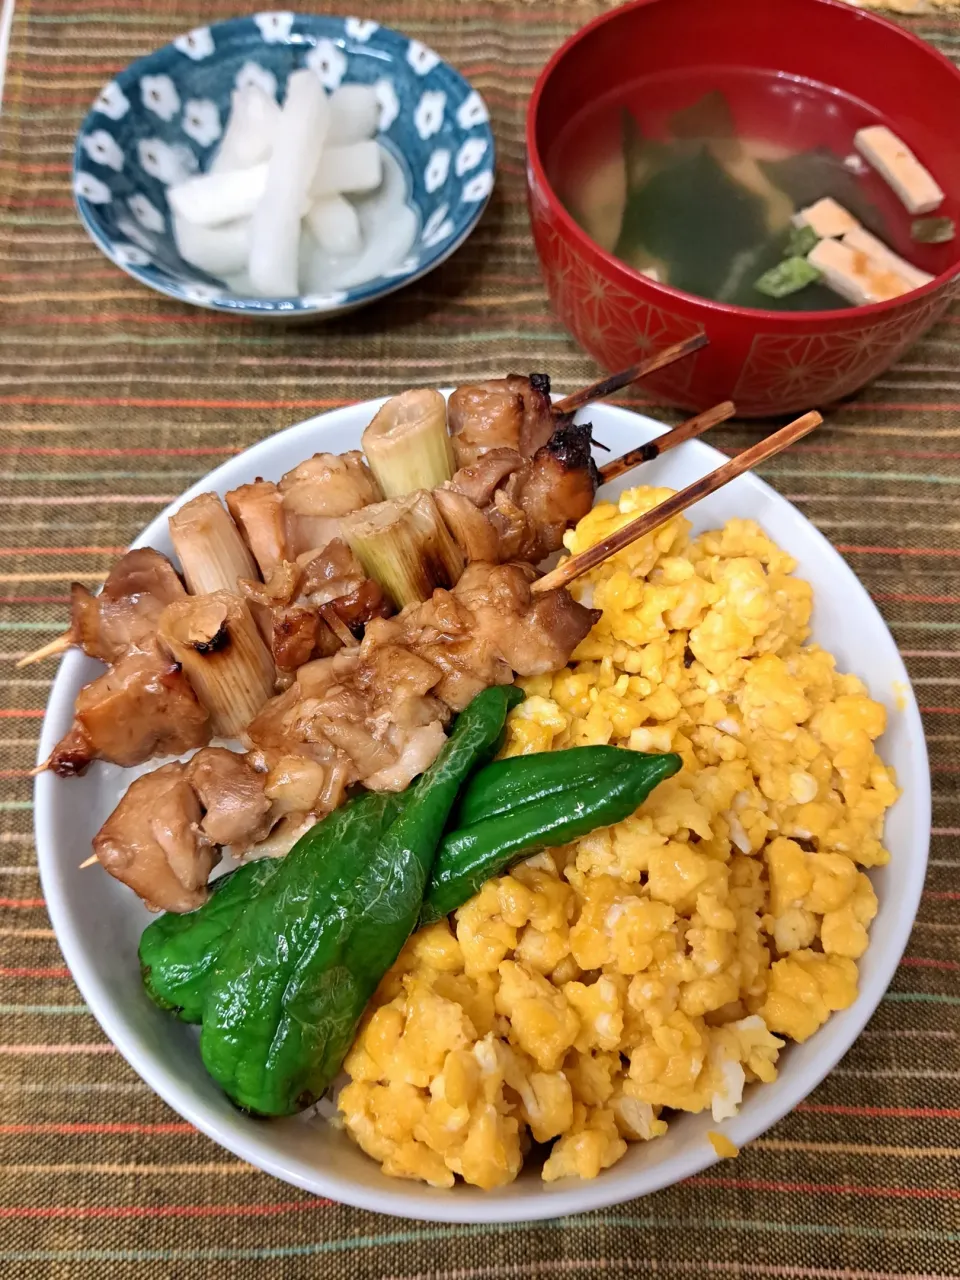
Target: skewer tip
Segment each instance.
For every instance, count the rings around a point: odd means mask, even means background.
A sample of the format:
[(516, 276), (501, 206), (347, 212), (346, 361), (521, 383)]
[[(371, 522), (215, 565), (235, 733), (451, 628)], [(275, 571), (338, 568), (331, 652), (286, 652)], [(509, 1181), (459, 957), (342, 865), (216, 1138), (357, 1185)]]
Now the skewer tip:
[(16, 669), (21, 669), (41, 661), (48, 657), (55, 656), (67, 651), (73, 645), (73, 639), (68, 631), (47, 644), (19, 659), (15, 665)]
[(699, 437), (707, 431), (734, 416), (736, 412), (735, 404), (728, 400), (705, 410), (661, 435), (631, 450), (600, 468), (601, 481), (605, 484), (635, 468), (692, 439)]
[(30, 770), (28, 776), (32, 777), (36, 777), (49, 770), (50, 764), (50, 757)]
[(669, 346), (626, 369), (610, 375), (555, 402), (553, 408), (556, 413), (572, 413), (591, 401), (604, 399), (638, 380), (696, 352), (708, 344), (709, 340), (705, 332), (700, 332)]
[(78, 869), (85, 869), (98, 862), (98, 858), (96, 854), (93, 854), (80, 864), (79, 865)]

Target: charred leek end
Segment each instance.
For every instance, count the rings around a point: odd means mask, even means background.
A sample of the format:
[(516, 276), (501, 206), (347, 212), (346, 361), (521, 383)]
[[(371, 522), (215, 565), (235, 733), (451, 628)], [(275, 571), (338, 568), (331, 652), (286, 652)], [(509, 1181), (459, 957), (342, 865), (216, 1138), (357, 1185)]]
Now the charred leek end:
[(450, 480), (455, 470), (453, 447), (447, 426), (446, 404), (442, 395), (435, 390), (414, 389), (393, 397), (383, 406), (363, 433), (361, 446), (386, 498), (400, 498), (420, 489), (432, 489)]
[(273, 660), (261, 637), (247, 603), (233, 593), (218, 591), (171, 604), (161, 614), (158, 625), (158, 637), (162, 645), (180, 665), (203, 706), (209, 711), (215, 735), (227, 738), (237, 738), (274, 693), (276, 674)]
[(430, 492), (421, 490), (402, 498), (371, 505), (343, 520), (345, 536), (366, 573), (377, 582), (398, 609), (427, 600), (437, 587), (451, 587), (458, 581), (464, 566), (463, 555), (450, 533)]
[(236, 593), (238, 578), (260, 578), (256, 564), (233, 520), (215, 493), (205, 493), (187, 503), (169, 519), (170, 535), (190, 593), (196, 595), (222, 591)]

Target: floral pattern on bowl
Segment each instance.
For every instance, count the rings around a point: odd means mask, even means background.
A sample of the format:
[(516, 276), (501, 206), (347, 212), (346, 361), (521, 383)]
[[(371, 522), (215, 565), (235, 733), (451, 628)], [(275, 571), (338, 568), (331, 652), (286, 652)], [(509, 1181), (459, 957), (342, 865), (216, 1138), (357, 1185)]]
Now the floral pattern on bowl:
[[(74, 154), (73, 187), (78, 212), (92, 239), (113, 262), (144, 284), (171, 297), (213, 309), (263, 317), (345, 312), (375, 300), (421, 277), (454, 253), (475, 227), (493, 190), (494, 146), (486, 103), (464, 78), (427, 46), (370, 20), (269, 11), (186, 32), (164, 48), (133, 63), (101, 89), (80, 130)], [(418, 215), (419, 235), (406, 259), (384, 275), (347, 290), (279, 299), (242, 297), (182, 260), (174, 243), (165, 187), (208, 167), (228, 119), (232, 89), (253, 82), (282, 100), (288, 75), (303, 66), (311, 67), (329, 92), (342, 83), (373, 84), (380, 106), (380, 139), (398, 161), (407, 181), (407, 201)]]

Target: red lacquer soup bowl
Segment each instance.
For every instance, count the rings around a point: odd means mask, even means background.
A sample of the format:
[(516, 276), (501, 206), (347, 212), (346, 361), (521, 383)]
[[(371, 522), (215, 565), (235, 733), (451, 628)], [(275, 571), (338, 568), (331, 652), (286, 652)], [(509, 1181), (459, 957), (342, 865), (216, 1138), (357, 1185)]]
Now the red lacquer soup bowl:
[(710, 90), (718, 79), (764, 84), (764, 93), (731, 104), (740, 132), (770, 136), (769, 112), (780, 113), (775, 134), (791, 133), (797, 150), (824, 145), (841, 155), (853, 151), (853, 131), (865, 125), (884, 122), (906, 142), (933, 173), (947, 196), (936, 214), (960, 220), (960, 73), (935, 50), (891, 23), (832, 0), (638, 0), (598, 18), (570, 39), (547, 64), (534, 89), (526, 121), (529, 203), (536, 247), (554, 309), (579, 343), (607, 369), (622, 368), (670, 342), (705, 330), (709, 346), (648, 380), (658, 398), (694, 411), (730, 397), (744, 416), (788, 413), (848, 396), (890, 366), (946, 309), (960, 276), (960, 238), (943, 245), (912, 244), (909, 215), (879, 176), (870, 172), (859, 179), (872, 203), (887, 210), (888, 243), (935, 278), (922, 288), (888, 302), (830, 311), (777, 312), (711, 302), (646, 278), (598, 246), (569, 215), (552, 184), (572, 127), (589, 104), (648, 95), (646, 107), (680, 78)]

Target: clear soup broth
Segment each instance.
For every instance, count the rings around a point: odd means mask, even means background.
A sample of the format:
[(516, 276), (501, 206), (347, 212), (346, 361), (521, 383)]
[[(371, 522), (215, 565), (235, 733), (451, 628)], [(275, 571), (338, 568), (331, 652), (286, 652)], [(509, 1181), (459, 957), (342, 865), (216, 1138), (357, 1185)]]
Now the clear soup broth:
[(852, 305), (818, 280), (785, 297), (769, 297), (754, 286), (761, 276), (792, 253), (795, 242), (794, 213), (824, 197), (832, 197), (886, 244), (916, 265), (936, 273), (940, 256), (910, 241), (910, 216), (884, 181), (855, 156), (854, 134), (873, 123), (897, 127), (863, 103), (825, 85), (769, 72), (716, 67), (686, 69), (643, 78), (582, 109), (568, 123), (547, 159), (548, 177), (568, 211), (597, 244), (635, 269), (673, 287), (719, 302), (747, 307), (799, 311), (828, 310)]

